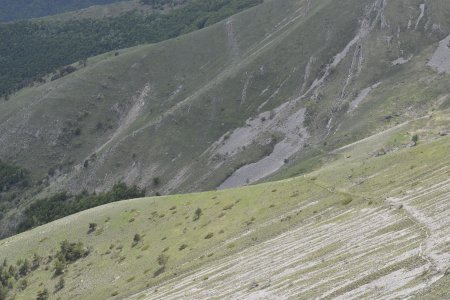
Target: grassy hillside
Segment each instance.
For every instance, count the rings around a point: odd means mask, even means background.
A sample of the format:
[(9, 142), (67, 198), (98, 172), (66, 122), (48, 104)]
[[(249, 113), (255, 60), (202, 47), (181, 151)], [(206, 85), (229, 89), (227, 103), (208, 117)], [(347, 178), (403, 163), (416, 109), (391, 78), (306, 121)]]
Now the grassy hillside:
[[(131, 13), (111, 19), (79, 19), (66, 15), (53, 20), (54, 24), (95, 25), (99, 32), (118, 25), (148, 34), (165, 41), (118, 50), (129, 37), (139, 44), (146, 41), (138, 34), (85, 35), (84, 45), (72, 31), (46, 27), (50, 19), (0, 26), (8, 32), (38, 26), (45, 38), (72, 36), (77, 45), (64, 44), (66, 61), (57, 61), (63, 68), (56, 74), (45, 74), (40, 81), (20, 89), (0, 106), (0, 238), (36, 226), (28, 231), (0, 240), (0, 299), (223, 299), (318, 299), (449, 299), (450, 223), (450, 110), (450, 18), (450, 4), (445, 0), (424, 1), (418, 0), (268, 0), (247, 10), (258, 1), (194, 1), (180, 9), (155, 15)], [(78, 45), (89, 48), (121, 37), (115, 47), (96, 51), (114, 50), (74, 63)], [(144, 196), (144, 188), (148, 197), (124, 201), (117, 200)], [(135, 18), (146, 21), (136, 28)], [(16, 64), (7, 69), (22, 71)], [(180, 11), (191, 12), (178, 19)]]
[(45, 16), (52, 15), (68, 11), (76, 10), (95, 5), (102, 5), (122, 1), (124, 0), (30, 0), (2, 0), (0, 3), (2, 7), (0, 14), (0, 22), (4, 22), (27, 19)]
[[(446, 11), (450, 7), (444, 0), (426, 4), (423, 15), (419, 1), (407, 0), (396, 2), (344, 0), (339, 2), (326, 0), (316, 1), (282, 0), (268, 1), (209, 27), (159, 43), (120, 50), (118, 57), (112, 52), (88, 59), (86, 66), (73, 65), (77, 70), (54, 81), (48, 76), (45, 83), (20, 90), (9, 101), (0, 103), (0, 159), (27, 168), (42, 190), (38, 197), (48, 197), (54, 193), (67, 191), (76, 194), (85, 189), (90, 192), (107, 190), (120, 181), (146, 188), (148, 195), (198, 191), (246, 185), (271, 178), (283, 179), (308, 172), (322, 164), (321, 157), (342, 146), (448, 105), (448, 75), (427, 64), (437, 52), (438, 45), (450, 32)], [(16, 210), (5, 217), (2, 227), (13, 231), (22, 212), (36, 197), (21, 200)], [(411, 14), (404, 14), (404, 7), (411, 7)]]
[[(145, 13), (137, 9), (130, 10), (128, 6), (123, 6), (123, 13), (116, 16), (89, 18), (73, 18), (67, 16), (3, 24), (0, 24), (0, 38), (3, 42), (0, 47), (0, 97), (8, 100), (10, 94), (24, 87), (35, 84), (42, 84), (49, 80), (54, 80), (75, 70), (62, 67), (72, 63), (79, 62), (79, 66), (85, 65), (88, 57), (114, 50), (146, 43), (153, 43), (169, 39), (213, 24), (244, 9), (261, 3), (261, 0), (233, 0), (229, 1), (215, 0), (211, 1), (197, 0), (184, 3), (175, 9), (164, 11), (155, 9), (149, 10)], [(55, 72), (49, 79), (44, 76), (50, 72)]]
[[(65, 21), (77, 19), (99, 19), (119, 16), (124, 13), (135, 12), (143, 14), (148, 14), (154, 12), (167, 12), (187, 3), (189, 0), (184, 0), (174, 1), (179, 5), (169, 5), (159, 8), (144, 4), (139, 0), (131, 0), (129, 1), (121, 1), (103, 5), (95, 5), (87, 8), (61, 13), (54, 15), (39, 18), (39, 20), (50, 21)], [(168, 2), (172, 4), (172, 1)]]
[[(301, 177), (242, 188), (202, 193), (130, 200), (95, 208), (34, 229), (0, 242), (0, 252), (10, 266), (19, 260), (18, 269), (23, 265), (23, 260), (38, 257), (39, 265), (13, 281), (9, 295), (21, 299), (30, 299), (46, 289), (53, 299), (82, 299), (86, 297), (121, 299), (133, 294), (130, 299), (200, 299), (212, 296), (242, 298), (258, 297), (281, 298), (380, 298), (400, 296), (414, 296), (422, 299), (439, 295), (445, 298), (450, 294), (447, 272), (449, 224), (448, 215), (450, 138), (441, 133), (450, 127), (450, 111), (443, 111), (403, 124), (338, 150), (322, 158), (325, 167)], [(60, 272), (55, 262), (63, 250), (59, 244), (65, 240), (74, 243), (74, 253), (83, 253), (75, 262), (67, 261)], [(411, 146), (411, 137), (416, 134), (420, 137), (416, 146)], [(372, 151), (384, 147), (384, 154)]]

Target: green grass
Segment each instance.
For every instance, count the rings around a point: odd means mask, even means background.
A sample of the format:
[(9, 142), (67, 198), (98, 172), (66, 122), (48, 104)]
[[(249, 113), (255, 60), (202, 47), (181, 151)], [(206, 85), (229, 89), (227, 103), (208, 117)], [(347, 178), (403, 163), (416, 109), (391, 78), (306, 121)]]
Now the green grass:
[[(181, 193), (215, 189), (240, 166), (261, 160), (273, 147), (255, 142), (237, 155), (216, 160), (209, 148), (228, 132), (245, 125), (246, 121), (257, 116), (262, 111), (269, 111), (299, 96), (301, 85), (307, 87), (319, 77), (324, 66), (352, 40), (358, 29), (360, 17), (368, 1), (322, 1), (313, 3), (305, 15), (306, 1), (287, 0), (277, 1), (272, 0), (242, 12), (212, 26), (156, 44), (139, 46), (107, 53), (88, 59), (87, 66), (58, 80), (20, 90), (9, 101), (0, 103), (0, 129), (3, 134), (0, 156), (6, 161), (29, 169), (42, 199), (59, 191), (107, 190), (120, 180), (146, 187), (148, 195)], [(317, 102), (317, 113), (308, 129), (310, 135), (307, 144), (276, 173), (263, 181), (289, 178), (316, 170), (334, 159), (330, 151), (439, 108), (438, 98), (449, 93), (447, 76), (438, 74), (425, 66), (440, 36), (417, 32), (401, 32), (399, 43), (405, 46), (405, 56), (414, 55), (411, 63), (395, 68), (389, 63), (400, 54), (397, 41), (389, 48), (382, 42), (384, 36), (397, 35), (394, 25), (383, 31), (377, 25), (365, 41), (365, 61), (360, 73), (350, 81), (341, 99), (337, 99), (348, 77), (355, 49), (351, 50), (326, 81), (315, 97), (307, 94), (298, 104), (299, 109), (311, 100)], [(352, 102), (360, 90), (380, 81), (380, 85), (351, 113), (336, 108)], [(401, 132), (383, 145), (387, 151), (404, 146), (412, 133)], [(390, 23), (406, 27), (408, 20), (398, 17), (398, 4), (388, 3)], [(146, 86), (148, 93), (144, 98), (145, 105), (126, 121), (130, 111)], [(245, 103), (241, 103), (243, 87), (250, 77)], [(22, 199), (16, 206), (20, 212), (32, 199)], [(443, 29), (448, 25), (439, 12), (435, 12)], [(258, 112), (258, 107), (272, 95), (276, 95)], [(305, 69), (311, 59), (310, 74), (305, 79)], [(154, 185), (151, 179), (160, 177), (160, 184)], [(4, 222), (11, 225), (12, 211)], [(381, 149), (381, 145), (374, 145), (372, 151)], [(49, 170), (56, 171), (54, 176), (48, 176)], [(325, 127), (332, 117), (330, 130)]]
[[(111, 289), (106, 283), (118, 276), (121, 277), (114, 282), (114, 288), (121, 291), (120, 296), (144, 288), (146, 284), (153, 284), (176, 273), (185, 272), (197, 266), (243, 248), (253, 243), (252, 237), (263, 239), (285, 228), (287, 224), (281, 224), (267, 232), (259, 232), (233, 242), (233, 247), (228, 247), (227, 240), (248, 228), (252, 228), (297, 205), (309, 197), (323, 197), (324, 192), (313, 188), (294, 198), (289, 197), (294, 191), (308, 185), (304, 179), (294, 186), (288, 183), (279, 183), (229, 191), (142, 199), (122, 202), (81, 213), (25, 233), (2, 242), (2, 254), (11, 261), (16, 257), (31, 257), (35, 252), (43, 256), (53, 252), (61, 240), (66, 238), (70, 241), (81, 241), (92, 249), (91, 254), (78, 262), (76, 266), (70, 266), (65, 276), (66, 289), (77, 286), (81, 275), (85, 282), (95, 283), (95, 289), (89, 288), (89, 294), (101, 298), (108, 296)], [(30, 275), (29, 286), (25, 292), (18, 294), (19, 298), (32, 297), (43, 281), (50, 289), (56, 279), (51, 279), (51, 271), (46, 271), (42, 268)], [(156, 259), (162, 252), (169, 257), (165, 272), (154, 279), (154, 274), (158, 269)], [(19, 243), (24, 237), (29, 247), (16, 252), (9, 242)], [(90, 222), (97, 223), (101, 233), (97, 235), (86, 234)], [(142, 236), (142, 242), (132, 248), (133, 237), (136, 232)], [(203, 212), (198, 221), (192, 221), (196, 207), (201, 207)], [(177, 205), (177, 213), (172, 215), (170, 208)], [(312, 213), (312, 208), (300, 217), (305, 218)], [(271, 192), (275, 185), (281, 192)], [(316, 209), (327, 206), (321, 203)], [(275, 201), (276, 207), (270, 207)], [(115, 246), (110, 251), (111, 243)], [(128, 221), (134, 217), (133, 223)], [(121, 244), (120, 250), (116, 249)], [(134, 280), (128, 281), (133, 276)]]
[[(114, 203), (76, 214), (7, 239), (0, 242), (0, 253), (11, 262), (25, 258), (31, 259), (34, 253), (44, 256), (55, 254), (60, 242), (66, 239), (75, 242), (81, 241), (91, 250), (88, 256), (67, 267), (64, 277), (66, 287), (56, 296), (81, 298), (88, 293), (90, 297), (107, 298), (116, 290), (119, 298), (141, 290), (178, 275), (195, 270), (265, 240), (323, 212), (383, 206), (384, 194), (393, 193), (399, 187), (407, 187), (416, 177), (440, 168), (449, 158), (450, 138), (435, 136), (412, 148), (404, 148), (380, 157), (369, 155), (373, 144), (388, 143), (401, 132), (419, 127), (424, 133), (433, 132), (436, 125), (450, 125), (447, 112), (437, 114), (434, 120), (420, 119), (396, 130), (387, 132), (337, 152), (338, 158), (306, 176), (230, 190), (139, 199)], [(51, 264), (48, 271), (44, 265), (26, 277), (29, 286), (22, 292), (14, 291), (18, 299), (30, 299), (46, 286), (50, 291), (59, 279), (52, 277)], [(399, 230), (410, 225), (401, 223), (378, 231), (380, 235)], [(156, 259), (163, 254), (167, 259), (164, 271), (155, 277), (160, 267)], [(320, 258), (340, 245), (330, 245), (315, 254)], [(97, 223), (96, 234), (86, 234), (90, 223)], [(366, 277), (367, 281), (380, 277), (392, 268)], [(357, 185), (347, 179), (347, 174), (353, 174), (352, 180), (364, 179), (362, 183)], [(408, 172), (411, 164), (416, 164), (421, 173)], [(142, 238), (133, 247), (133, 238), (137, 233)], [(199, 207), (203, 213), (194, 221), (195, 212)], [(312, 205), (295, 213), (297, 207), (308, 204)], [(441, 174), (436, 180), (448, 178), (448, 174)], [(398, 265), (398, 269), (404, 267), (406, 262)], [(364, 282), (355, 282), (356, 287)], [(249, 234), (241, 235), (249, 230)], [(351, 290), (355, 286), (347, 286)]]
[(76, 10), (95, 5), (106, 4), (117, 2), (122, 0), (94, 0), (72, 1), (71, 0), (62, 2), (58, 1), (41, 0), (27, 1), (20, 0), (16, 1), (12, 0), (5, 0), (3, 3), (3, 8), (0, 14), (0, 22), (8, 22), (16, 20), (20, 20), (51, 15), (63, 12)]
[[(148, 194), (175, 194), (170, 196), (150, 197), (114, 203), (82, 212), (0, 241), (0, 254), (12, 263), (25, 258), (31, 259), (35, 253), (44, 256), (55, 255), (62, 240), (81, 242), (92, 250), (88, 256), (68, 266), (64, 275), (65, 288), (53, 296), (63, 298), (121, 298), (215, 265), (292, 229), (299, 228), (312, 220), (320, 228), (345, 226), (351, 212), (356, 218), (365, 211), (386, 209), (386, 197), (401, 196), (429, 184), (448, 181), (449, 172), (438, 172), (450, 162), (450, 137), (438, 134), (449, 129), (450, 119), (446, 103), (437, 100), (449, 93), (448, 76), (438, 74), (425, 66), (442, 36), (421, 31), (401, 31), (400, 39), (386, 47), (385, 36), (397, 36), (397, 28), (406, 28), (410, 16), (403, 15), (404, 7), (417, 6), (414, 1), (388, 2), (386, 13), (390, 27), (381, 30), (378, 24), (363, 42), (364, 62), (361, 70), (342, 91), (351, 70), (355, 47), (333, 71), (321, 89), (299, 102), (299, 107), (312, 100), (318, 106), (308, 130), (308, 145), (267, 180), (281, 180), (236, 189), (185, 194), (176, 193), (212, 190), (241, 165), (260, 160), (271, 147), (253, 144), (235, 156), (216, 162), (209, 150), (223, 135), (245, 125), (247, 120), (259, 115), (258, 107), (272, 94), (276, 94), (261, 111), (269, 111), (299, 96), (303, 83), (307, 87), (320, 76), (322, 68), (353, 39), (368, 1), (314, 1), (306, 14), (306, 1), (274, 0), (245, 11), (213, 26), (154, 45), (143, 45), (90, 58), (86, 67), (58, 80), (19, 91), (10, 101), (0, 103), (1, 158), (30, 170), (34, 182), (40, 182), (38, 198), (69, 189), (106, 190), (119, 180), (147, 187)], [(405, 220), (406, 212), (390, 210), (396, 221), (376, 229), (368, 238), (381, 238), (409, 229), (416, 235), (411, 243), (377, 248), (375, 255), (416, 249), (427, 236), (417, 225)], [(374, 268), (374, 272), (335, 291), (331, 296), (337, 296), (396, 271), (420, 266), (426, 263), (417, 255), (397, 262), (388, 268), (376, 261), (366, 261), (374, 253), (365, 253), (361, 261)], [(317, 263), (293, 274), (289, 280), (317, 271), (323, 275), (337, 263), (353, 258), (349, 252), (340, 253), (341, 242), (325, 245), (306, 258)], [(17, 282), (11, 294), (18, 299), (32, 299), (45, 288), (52, 292), (59, 278), (53, 278), (53, 264), (49, 262), (27, 276), (28, 288), (19, 292)], [(447, 276), (417, 296), (441, 298), (448, 293)], [(360, 90), (381, 82), (355, 110), (350, 112), (340, 109), (353, 100)], [(431, 4), (429, 10), (445, 31), (450, 28), (444, 11)], [(24, 198), (0, 225), (9, 225), (19, 211), (36, 198)], [(143, 107), (134, 115), (129, 113), (143, 90), (148, 90)], [(399, 57), (402, 49), (405, 57), (414, 56), (409, 64), (393, 67), (390, 62)], [(302, 296), (314, 298), (325, 292), (317, 285)], [(247, 100), (241, 103), (243, 87), (248, 79)], [(414, 133), (419, 136), (418, 146), (408, 146)], [(214, 282), (213, 274), (201, 277), (202, 282)], [(96, 223), (95, 232), (87, 233), (90, 223)], [(310, 76), (305, 77), (305, 69), (310, 60)], [(56, 170), (56, 177), (47, 176), (50, 169)], [(74, 128), (80, 128), (80, 134), (70, 135)], [(316, 277), (308, 277), (314, 287)], [(347, 278), (334, 278), (330, 284)], [(435, 0), (443, 7), (447, 2)], [(409, 285), (420, 283), (420, 277)]]

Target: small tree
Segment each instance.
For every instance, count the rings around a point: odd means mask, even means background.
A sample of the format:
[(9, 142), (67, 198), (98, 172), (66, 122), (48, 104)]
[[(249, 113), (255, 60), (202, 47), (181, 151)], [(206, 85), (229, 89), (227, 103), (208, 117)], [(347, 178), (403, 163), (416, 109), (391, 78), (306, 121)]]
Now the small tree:
[[(18, 285), (18, 289), (22, 291), (26, 289), (28, 285), (28, 283), (26, 279), (23, 279), (19, 281)], [(2, 299), (1, 297), (0, 295), (0, 299)]]
[(70, 263), (74, 262), (81, 258), (85, 257), (89, 254), (89, 250), (84, 247), (83, 243), (80, 242), (76, 243), (71, 243), (66, 240), (60, 243), (60, 250), (57, 254), (57, 257), (61, 259), (60, 260), (69, 262)]
[(6, 298), (8, 291), (7, 287), (4, 287), (3, 284), (0, 283), (0, 299), (6, 299)]
[(54, 276), (58, 276), (63, 274), (65, 269), (66, 263), (64, 259), (64, 258), (59, 257), (61, 258), (56, 259), (54, 265)]
[(412, 141), (414, 144), (415, 146), (419, 140), (419, 136), (416, 134), (412, 136)]
[(42, 257), (35, 253), (33, 256), (33, 259), (31, 265), (31, 270), (33, 271), (37, 269), (38, 268), (39, 268), (42, 258)]
[(49, 297), (49, 293), (47, 289), (46, 288), (43, 290), (38, 292), (36, 299), (37, 300), (47, 300)]
[(26, 259), (20, 264), (19, 269), (19, 275), (23, 277), (24, 276), (26, 276), (30, 271), (31, 267), (29, 261)]
[(167, 264), (169, 257), (167, 255), (161, 254), (160, 254), (157, 259), (158, 264), (161, 266), (165, 266)]
[(65, 282), (64, 277), (60, 277), (60, 278), (56, 285), (55, 286), (55, 293), (63, 289), (65, 285)]
[(11, 265), (10, 265), (8, 269), (8, 275), (13, 278), (18, 278), (18, 274), (17, 269), (15, 266)]
[(167, 255), (161, 254), (160, 254), (157, 259), (158, 265), (160, 266), (159, 269), (154, 272), (153, 276), (156, 277), (160, 275), (165, 272), (166, 265), (169, 258)]
[(141, 235), (139, 234), (135, 234), (133, 239), (132, 246), (133, 247), (135, 247), (142, 239)]
[(201, 216), (202, 214), (202, 210), (201, 208), (197, 208), (194, 213), (193, 221), (197, 221)]
[(152, 184), (156, 186), (160, 184), (160, 177), (153, 177), (152, 182), (154, 183)]
[(87, 233), (89, 234), (96, 231), (98, 225), (96, 224), (98, 223), (89, 223), (89, 228)]

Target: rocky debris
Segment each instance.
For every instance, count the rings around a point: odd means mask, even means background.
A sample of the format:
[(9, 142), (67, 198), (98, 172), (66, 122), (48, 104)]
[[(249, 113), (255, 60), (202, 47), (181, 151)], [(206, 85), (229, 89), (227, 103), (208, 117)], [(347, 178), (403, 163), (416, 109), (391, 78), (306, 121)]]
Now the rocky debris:
[(378, 150), (373, 153), (372, 155), (376, 157), (383, 156), (387, 154), (387, 151), (383, 148), (382, 148)]
[[(252, 143), (256, 144), (273, 143), (273, 151), (260, 160), (250, 164), (245, 165), (236, 170), (220, 185), (218, 189), (222, 189), (240, 186), (253, 183), (271, 174), (279, 169), (289, 162), (289, 158), (302, 149), (309, 134), (303, 126), (305, 113), (305, 109), (298, 109), (296, 101), (290, 101), (269, 112), (262, 113), (256, 118), (248, 120), (245, 126), (235, 129), (231, 134), (229, 133), (224, 136), (210, 148), (212, 158), (216, 154), (232, 157), (244, 150), (243, 146), (248, 146)], [(281, 140), (263, 138), (269, 134), (275, 136), (282, 136)]]
[(396, 66), (405, 64), (409, 62), (412, 58), (412, 56), (409, 57), (405, 59), (404, 57), (400, 57), (397, 59), (391, 62), (393, 66)]
[(362, 90), (355, 99), (351, 102), (350, 106), (349, 111), (350, 112), (357, 108), (361, 102), (363, 102), (371, 92), (371, 91), (375, 89), (381, 85), (381, 82), (379, 82), (375, 84)]
[[(403, 204), (399, 203), (390, 203), (389, 207), (392, 208), (399, 210), (403, 208)], [(385, 200), (389, 202), (390, 199), (387, 199)]]
[(441, 74), (442, 73), (450, 74), (450, 50), (449, 46), (450, 40), (450, 35), (440, 42), (438, 47), (433, 55), (427, 64), (429, 66)]
[(250, 285), (249, 291), (250, 290), (257, 288), (259, 285), (256, 281), (253, 281)]

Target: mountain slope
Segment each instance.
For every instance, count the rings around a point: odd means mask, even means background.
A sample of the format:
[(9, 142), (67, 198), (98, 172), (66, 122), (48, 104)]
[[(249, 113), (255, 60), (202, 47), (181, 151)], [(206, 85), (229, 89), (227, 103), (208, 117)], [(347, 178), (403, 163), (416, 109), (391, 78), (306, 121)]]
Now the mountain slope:
[[(422, 2), (414, 0), (393, 1), (308, 1), (285, 0), (267, 2), (210, 27), (165, 42), (123, 50), (118, 57), (111, 53), (90, 59), (87, 67), (52, 82), (21, 90), (7, 102), (0, 104), (0, 157), (7, 161), (16, 162), (30, 170), (36, 181), (43, 180), (44, 195), (57, 191), (106, 190), (119, 180), (146, 187), (149, 194), (196, 191), (244, 185), (262, 180), (266, 177), (284, 178), (310, 170), (315, 164), (303, 168), (307, 158), (317, 161), (320, 156), (337, 148), (448, 104), (448, 77), (427, 64), (435, 51), (438, 43), (450, 33), (449, 19), (445, 17), (449, 6), (445, 1)], [(153, 178), (159, 178), (160, 185), (152, 185)], [(409, 15), (404, 13), (405, 7), (411, 7)], [(57, 171), (48, 175), (50, 169)]]
[[(46, 83), (76, 70), (75, 66), (67, 67), (66, 65), (79, 61), (79, 67), (86, 65), (88, 57), (122, 48), (134, 46), (145, 43), (154, 43), (169, 39), (210, 25), (247, 8), (261, 3), (261, 0), (233, 0), (229, 1), (215, 0), (197, 0), (195, 1), (169, 2), (173, 5), (163, 10), (159, 9), (154, 9), (150, 6), (134, 2), (125, 2), (114, 5), (93, 7), (87, 11), (24, 21), (0, 24), (0, 38), (3, 42), (0, 46), (0, 97), (5, 100), (9, 100), (9, 95), (24, 87)], [(49, 72), (53, 72), (52, 76), (44, 76)]]
[[(242, 188), (196, 194), (129, 200), (92, 209), (40, 227), (0, 242), (0, 253), (12, 263), (19, 259), (32, 259), (35, 253), (40, 257), (55, 256), (60, 241), (81, 242), (91, 251), (86, 257), (66, 266), (62, 275), (54, 274), (54, 261), (43, 259), (37, 269), (26, 274), (27, 286), (22, 290), (16, 288), (9, 292), (18, 299), (30, 299), (45, 288), (52, 292), (62, 276), (65, 282), (63, 289), (55, 292), (54, 297), (81, 299), (87, 297), (120, 299), (130, 295), (130, 299), (204, 299), (212, 296), (237, 299), (260, 298), (315, 298), (326, 299), (389, 298), (413, 296), (421, 299), (439, 295), (444, 298), (450, 294), (448, 283), (449, 241), (449, 155), (450, 137), (437, 134), (450, 127), (449, 111), (443, 111), (403, 124), (338, 150), (323, 158), (327, 165), (302, 177)], [(411, 132), (418, 132), (422, 138), (417, 146), (411, 147), (403, 136), (410, 136)], [(372, 149), (379, 146), (392, 150), (383, 155), (373, 155)], [(90, 230), (90, 223), (96, 223), (95, 230)]]
[(34, 18), (57, 14), (63, 12), (81, 9), (95, 5), (100, 5), (122, 1), (124, 0), (49, 0), (1, 0), (0, 4), (2, 7), (0, 14), (0, 22), (5, 22), (24, 19)]
[[(0, 169), (18, 175), (9, 189), (0, 192), (4, 216), (0, 221), (0, 236), (12, 236), (0, 241), (0, 281), (0, 299), (60, 298), (65, 299), (206, 299), (211, 297), (238, 299), (361, 299), (446, 299), (450, 297), (450, 218), (450, 135), (450, 45), (450, 4), (443, 0), (269, 0), (214, 25), (156, 44), (142, 45), (89, 58), (85, 64), (63, 76), (22, 89), (0, 105)], [(87, 196), (119, 186), (117, 182), (140, 185), (150, 197), (117, 202), (87, 210), (13, 236), (31, 204), (39, 205), (38, 199), (65, 192)], [(77, 204), (77, 196), (64, 200)], [(131, 188), (139, 196), (143, 191)]]

